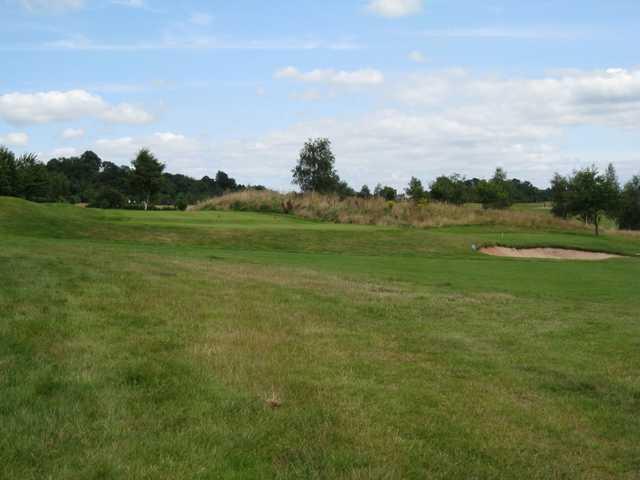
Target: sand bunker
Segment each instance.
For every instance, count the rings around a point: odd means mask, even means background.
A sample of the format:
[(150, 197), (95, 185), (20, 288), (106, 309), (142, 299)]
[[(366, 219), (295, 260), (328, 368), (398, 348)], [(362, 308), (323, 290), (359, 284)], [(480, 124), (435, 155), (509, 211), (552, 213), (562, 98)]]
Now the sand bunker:
[(529, 258), (542, 259), (573, 260), (601, 261), (613, 258), (618, 258), (621, 256), (612, 254), (565, 249), (555, 248), (534, 248), (520, 249), (504, 247), (487, 247), (480, 249), (480, 252), (489, 255), (501, 257)]

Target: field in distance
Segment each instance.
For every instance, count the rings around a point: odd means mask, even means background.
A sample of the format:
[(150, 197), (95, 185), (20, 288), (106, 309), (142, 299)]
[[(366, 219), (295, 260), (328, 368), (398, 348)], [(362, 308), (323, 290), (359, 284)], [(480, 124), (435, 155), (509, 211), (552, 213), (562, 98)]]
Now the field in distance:
[[(279, 214), (224, 211), (162, 212), (100, 211), (61, 205), (38, 205), (9, 197), (0, 202), (0, 478), (40, 479), (135, 478), (140, 479), (223, 478), (417, 478), (636, 478), (640, 472), (640, 294), (640, 236), (611, 234), (595, 238), (589, 230), (560, 228), (543, 222), (534, 230), (510, 224), (417, 228), (322, 223)], [(554, 246), (621, 254), (622, 258), (594, 262), (500, 258), (481, 255), (470, 246), (496, 244), (518, 247)]]

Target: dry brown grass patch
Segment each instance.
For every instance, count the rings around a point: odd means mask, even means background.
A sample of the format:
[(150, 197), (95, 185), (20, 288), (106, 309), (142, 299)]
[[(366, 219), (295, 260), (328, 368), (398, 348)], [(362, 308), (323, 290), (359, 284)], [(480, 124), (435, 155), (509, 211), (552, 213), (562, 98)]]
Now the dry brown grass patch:
[(459, 206), (436, 202), (418, 203), (407, 201), (390, 202), (377, 197), (365, 199), (355, 197), (343, 198), (333, 195), (310, 194), (300, 195), (292, 193), (284, 194), (272, 191), (256, 191), (248, 190), (208, 200), (194, 207), (195, 210), (226, 210), (264, 212), (292, 214), (300, 218), (347, 224), (390, 226), (411, 226), (421, 228), (461, 225), (504, 225), (536, 229), (564, 229), (575, 230), (586, 229), (580, 222), (557, 219), (545, 211), (485, 210), (474, 205)]

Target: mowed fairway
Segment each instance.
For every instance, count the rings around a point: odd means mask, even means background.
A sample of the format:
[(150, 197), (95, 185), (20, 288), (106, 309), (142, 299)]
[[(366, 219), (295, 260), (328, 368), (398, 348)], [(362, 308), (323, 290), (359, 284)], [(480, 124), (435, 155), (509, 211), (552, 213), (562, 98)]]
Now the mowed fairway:
[[(282, 216), (224, 212), (104, 212), (0, 197), (0, 479), (190, 479), (317, 478), (378, 479), (473, 478), (477, 479), (636, 478), (640, 477), (640, 236), (591, 237), (588, 233), (528, 232), (502, 227), (464, 227), (423, 230), (312, 223)], [(570, 246), (626, 254), (624, 258), (595, 263), (495, 258), (471, 251), (471, 244)]]

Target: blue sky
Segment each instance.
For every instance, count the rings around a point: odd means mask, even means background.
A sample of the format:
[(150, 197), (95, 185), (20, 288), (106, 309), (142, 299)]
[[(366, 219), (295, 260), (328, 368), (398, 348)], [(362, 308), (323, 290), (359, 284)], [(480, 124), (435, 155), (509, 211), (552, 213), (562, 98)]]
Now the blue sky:
[(511, 174), (545, 186), (555, 170), (564, 173), (585, 165), (615, 163), (623, 180), (640, 172), (640, 63), (638, 57), (640, 6), (638, 1), (563, 0), (527, 2), (520, 0), (309, 0), (233, 1), (87, 0), (0, 0), (3, 21), (0, 27), (0, 55), (4, 72), (0, 81), (0, 141), (17, 151), (37, 151), (42, 160), (94, 150), (105, 160), (128, 164), (138, 148), (150, 147), (170, 170), (199, 177), (223, 169), (244, 183), (265, 184), (280, 189), (290, 188), (290, 170), (303, 143), (309, 137), (327, 136), (333, 140), (339, 173), (354, 186), (381, 183), (402, 187), (415, 175), (428, 182), (438, 175), (457, 172), (471, 176), (487, 176), (499, 165)]

